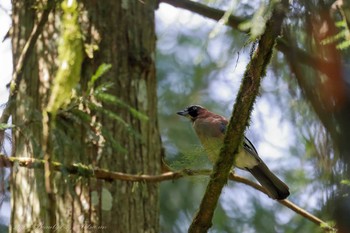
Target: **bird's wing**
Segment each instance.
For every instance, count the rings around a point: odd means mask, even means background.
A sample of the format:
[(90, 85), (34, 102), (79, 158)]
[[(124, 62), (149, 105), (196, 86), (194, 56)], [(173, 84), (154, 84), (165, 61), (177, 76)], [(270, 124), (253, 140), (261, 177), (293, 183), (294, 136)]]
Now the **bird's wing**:
[(226, 126), (228, 122), (225, 118), (219, 115), (213, 114), (200, 118), (198, 118), (194, 124), (194, 128), (195, 128), (197, 133), (199, 136), (203, 134), (206, 137), (219, 138), (217, 139), (223, 140), (223, 138), (225, 134)]
[[(247, 137), (244, 136), (243, 144), (243, 148), (250, 154), (257, 158), (259, 161), (261, 160), (259, 156), (258, 157), (258, 153), (254, 146)], [(219, 124), (221, 132), (224, 134), (225, 134), (228, 123), (228, 121), (226, 120), (221, 120)]]
[(260, 160), (259, 155), (258, 157), (258, 153), (254, 146), (247, 137), (244, 136), (243, 145), (244, 149), (249, 153), (253, 155)]
[(226, 121), (220, 121), (219, 123), (219, 127), (222, 134), (225, 134), (227, 125), (229, 123)]

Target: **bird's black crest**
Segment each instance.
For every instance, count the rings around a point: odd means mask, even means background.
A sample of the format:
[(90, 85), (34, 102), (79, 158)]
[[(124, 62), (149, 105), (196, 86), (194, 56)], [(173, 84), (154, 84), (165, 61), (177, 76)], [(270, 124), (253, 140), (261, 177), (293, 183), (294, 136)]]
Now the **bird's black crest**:
[(203, 109), (203, 107), (199, 105), (192, 105), (188, 107), (187, 106), (187, 111), (190, 116), (193, 117), (197, 117), (199, 113), (199, 110), (202, 109)]

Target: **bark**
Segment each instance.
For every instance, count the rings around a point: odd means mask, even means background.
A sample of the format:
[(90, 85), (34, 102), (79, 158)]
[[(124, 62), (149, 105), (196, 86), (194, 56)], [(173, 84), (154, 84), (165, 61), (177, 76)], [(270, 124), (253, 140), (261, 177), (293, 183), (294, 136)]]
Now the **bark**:
[[(120, 107), (104, 106), (120, 114), (123, 119), (141, 134), (141, 138), (128, 132), (125, 128), (115, 122), (111, 122), (108, 118), (101, 116), (101, 121), (127, 150), (127, 152), (119, 151), (113, 152), (105, 151), (98, 165), (107, 169), (130, 173), (160, 174), (160, 140), (158, 131), (155, 68), (155, 44), (154, 15), (155, 1), (125, 1), (121, 2), (117, 1), (85, 1), (84, 4), (86, 8), (88, 17), (90, 19), (89, 32), (91, 43), (98, 42), (99, 37), (104, 38), (99, 43), (99, 49), (94, 58), (86, 63), (87, 69), (84, 67), (85, 72), (87, 77), (91, 66), (93, 71), (103, 62), (112, 64), (112, 68), (108, 75), (107, 79), (115, 84), (111, 92), (124, 102), (144, 113), (149, 117), (148, 121), (141, 121), (132, 116), (130, 111)], [(148, 183), (136, 185), (131, 182), (116, 181), (106, 185), (111, 192), (113, 197), (113, 207), (111, 211), (103, 211), (99, 213), (101, 224), (108, 222), (112, 229), (118, 229), (118, 232), (158, 232), (158, 185)], [(97, 30), (99, 36), (95, 35)]]
[[(113, 65), (111, 69), (99, 82), (111, 81), (114, 85), (110, 92), (124, 103), (147, 115), (148, 120), (138, 119), (127, 107), (104, 104), (103, 109), (114, 111), (136, 132), (133, 133), (102, 113), (91, 113), (104, 129), (108, 130), (125, 150), (118, 150), (107, 146), (100, 147), (91, 142), (84, 127), (78, 124), (73, 124), (66, 131), (66, 137), (76, 139), (76, 147), (71, 147), (64, 143), (57, 145), (50, 136), (47, 150), (53, 160), (64, 164), (79, 163), (88, 164), (113, 171), (127, 172), (133, 174), (160, 174), (161, 148), (157, 119), (157, 103), (155, 69), (155, 42), (154, 15), (155, 1), (82, 1), (79, 6), (81, 26), (85, 44), (99, 48), (85, 57), (82, 67), (81, 84), (83, 89), (92, 75), (103, 62)], [(14, 166), (12, 170), (11, 185), (12, 196), (11, 203), (12, 210), (10, 232), (159, 232), (158, 183), (139, 184), (125, 181), (106, 181), (70, 176), (66, 172), (57, 173), (51, 170), (53, 193), (50, 197), (46, 191), (44, 172), (40, 169), (30, 169)], [(42, 145), (44, 144), (42, 113), (48, 102), (51, 85), (57, 69), (57, 45), (56, 40), (59, 36), (61, 10), (58, 3), (55, 10), (50, 14), (41, 34), (37, 40), (33, 50), (26, 59), (17, 82), (16, 93), (13, 97), (14, 105), (11, 109), (13, 122), (17, 127), (13, 134), (13, 156), (43, 159)], [(13, 32), (12, 43), (15, 68), (25, 43), (43, 11), (45, 4), (40, 1), (13, 1)]]

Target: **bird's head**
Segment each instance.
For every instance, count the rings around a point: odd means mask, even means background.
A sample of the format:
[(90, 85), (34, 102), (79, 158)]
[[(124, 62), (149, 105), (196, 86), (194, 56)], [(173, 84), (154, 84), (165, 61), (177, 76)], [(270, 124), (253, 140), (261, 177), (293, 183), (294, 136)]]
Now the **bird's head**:
[(195, 121), (200, 114), (206, 111), (207, 110), (203, 107), (199, 105), (192, 105), (188, 107), (181, 111), (177, 112), (177, 114), (188, 118), (192, 120), (193, 121)]

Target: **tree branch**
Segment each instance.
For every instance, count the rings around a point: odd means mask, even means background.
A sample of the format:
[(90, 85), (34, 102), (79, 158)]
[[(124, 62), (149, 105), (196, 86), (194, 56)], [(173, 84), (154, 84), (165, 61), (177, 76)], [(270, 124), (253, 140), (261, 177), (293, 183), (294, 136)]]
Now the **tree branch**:
[[(310, 54), (300, 48), (291, 46), (282, 39), (278, 39), (276, 45), (276, 49), (284, 53), (291, 51), (298, 55), (297, 61), (305, 65), (307, 65), (329, 76), (329, 72), (329, 67), (332, 67), (335, 63), (331, 61), (327, 61), (318, 57), (310, 55)], [(218, 21), (222, 18), (225, 13), (225, 11), (209, 7), (203, 4), (195, 2), (188, 0), (158, 0), (161, 2), (166, 3), (175, 7), (185, 9), (203, 16), (214, 20)], [(232, 15), (230, 15), (226, 24), (236, 30), (246, 33), (249, 31), (243, 30), (238, 26), (250, 18), (242, 18)]]
[[(44, 10), (43, 11), (38, 23), (34, 25), (30, 35), (27, 40), (18, 59), (15, 69), (13, 73), (11, 81), (8, 85), (10, 88), (10, 97), (8, 102), (5, 107), (0, 119), (0, 123), (7, 124), (9, 119), (11, 115), (11, 108), (15, 99), (15, 95), (16, 95), (23, 70), (28, 59), (34, 48), (35, 44), (45, 25), (48, 19), (50, 13), (54, 7), (56, 2), (55, 0), (49, 0)], [(5, 131), (0, 131), (0, 148), (2, 147), (5, 136)]]
[[(279, 203), (290, 209), (300, 215), (319, 226), (328, 232), (334, 232), (337, 231), (328, 224), (322, 220), (303, 209), (292, 202), (286, 199), (284, 200), (277, 200)], [(240, 176), (238, 176), (231, 172), (228, 179), (238, 182), (242, 183), (251, 187), (267, 195), (268, 197), (268, 194), (266, 190), (260, 185), (259, 184)]]
[(207, 232), (212, 224), (212, 219), (222, 188), (227, 182), (229, 174), (233, 165), (235, 155), (237, 154), (241, 145), (243, 134), (248, 122), (252, 108), (259, 90), (261, 79), (265, 74), (267, 66), (270, 60), (273, 50), (275, 44), (275, 40), (280, 34), (282, 23), (285, 16), (285, 9), (288, 9), (288, 0), (283, 0), (282, 3), (276, 3), (271, 18), (267, 21), (266, 30), (259, 41), (258, 47), (246, 69), (242, 83), (238, 94), (235, 103), (231, 118), (227, 128), (223, 147), (221, 150), (219, 158), (214, 167), (212, 175), (201, 203), (200, 208), (193, 220), (188, 232), (191, 233), (198, 233)]
[[(171, 171), (163, 173), (159, 175), (138, 175), (109, 171), (104, 169), (92, 168), (82, 164), (64, 165), (57, 162), (53, 162), (52, 165), (54, 171), (76, 175), (88, 178), (94, 178), (109, 181), (119, 180), (133, 182), (159, 182), (171, 180), (174, 180), (191, 176), (209, 176), (212, 171), (210, 170), (193, 170), (185, 169), (181, 171)], [(18, 166), (33, 169), (44, 169), (44, 165), (45, 161), (43, 160), (25, 157), (8, 157), (0, 153), (0, 167), (6, 167), (10, 168)], [(329, 231), (334, 230), (332, 227), (328, 226), (328, 224), (305, 210), (293, 203), (287, 200), (278, 201), (278, 202), (300, 215)], [(267, 195), (268, 195), (265, 189), (260, 185), (252, 181), (231, 172), (229, 175), (230, 180), (242, 183), (255, 189)]]
[(49, 0), (46, 5), (45, 9), (44, 9), (40, 18), (38, 21), (38, 23), (34, 25), (30, 35), (26, 43), (23, 48), (16, 65), (16, 67), (13, 73), (12, 78), (10, 85), (10, 89), (11, 95), (15, 94), (17, 90), (21, 75), (29, 57), (33, 50), (36, 42), (44, 27), (48, 19), (49, 15), (51, 11), (54, 7), (56, 2), (55, 0)]
[[(207, 175), (211, 172), (207, 170), (190, 171), (186, 172), (186, 170), (182, 172), (167, 172), (160, 175), (135, 175), (117, 172), (112, 172), (104, 169), (94, 168), (84, 165), (79, 163), (70, 165), (63, 165), (57, 162), (51, 162), (52, 168), (55, 171), (86, 177), (94, 177), (94, 178), (108, 181), (119, 180), (135, 182), (140, 182), (144, 181), (151, 182), (160, 182), (160, 181), (177, 179), (185, 176), (200, 175)], [(44, 169), (45, 160), (43, 160), (25, 157), (8, 157), (4, 155), (0, 154), (0, 167), (17, 167), (15, 166), (25, 167), (31, 169), (37, 168)]]
[(329, 77), (331, 77), (335, 74), (329, 71), (332, 71), (331, 67), (335, 67), (338, 66), (338, 63), (333, 61), (327, 61), (325, 60), (311, 55), (307, 52), (288, 42), (289, 38), (284, 35), (283, 37), (278, 39), (276, 45), (276, 49), (283, 53), (285, 57), (288, 57), (290, 53), (293, 53), (295, 57), (295, 62), (298, 63), (311, 67), (316, 70), (317, 70), (326, 75)]
[[(205, 5), (200, 3), (187, 0), (160, 0), (160, 2), (163, 2), (172, 5), (172, 6), (182, 8), (198, 14), (214, 20), (218, 21), (224, 16), (225, 12), (221, 10), (209, 7)], [(247, 20), (247, 19), (237, 17), (233, 15), (230, 15), (227, 20), (226, 25), (243, 32), (249, 32), (238, 28), (240, 27), (239, 26), (239, 25)]]

